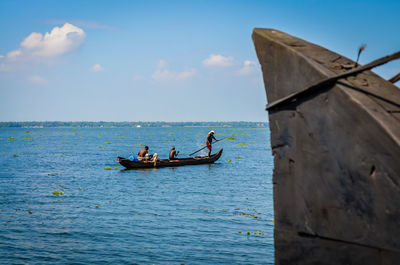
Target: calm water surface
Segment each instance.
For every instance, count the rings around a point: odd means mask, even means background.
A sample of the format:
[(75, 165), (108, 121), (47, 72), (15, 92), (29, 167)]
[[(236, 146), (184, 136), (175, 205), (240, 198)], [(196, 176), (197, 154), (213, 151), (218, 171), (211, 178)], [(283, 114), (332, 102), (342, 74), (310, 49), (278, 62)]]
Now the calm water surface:
[[(265, 128), (244, 128), (239, 126), (212, 128), (205, 127), (135, 128), (0, 128), (0, 264), (53, 264), (57, 263), (94, 264), (273, 264), (273, 222), (272, 177), (273, 161), (269, 145), (269, 130)], [(236, 139), (221, 141), (214, 146), (213, 153), (220, 148), (224, 149), (222, 156), (215, 164), (144, 170), (124, 170), (115, 160), (116, 156), (128, 156), (136, 152), (145, 144), (150, 147), (150, 153), (157, 152), (161, 158), (166, 158), (171, 145), (175, 145), (182, 155), (190, 153), (200, 148), (205, 141), (205, 136), (210, 129), (216, 130), (216, 139), (228, 136)]]

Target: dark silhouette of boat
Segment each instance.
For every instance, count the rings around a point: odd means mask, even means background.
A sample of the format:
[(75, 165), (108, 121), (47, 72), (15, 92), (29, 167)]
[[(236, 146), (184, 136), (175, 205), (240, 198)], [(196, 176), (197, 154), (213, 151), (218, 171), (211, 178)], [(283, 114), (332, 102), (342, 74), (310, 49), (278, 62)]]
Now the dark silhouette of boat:
[(127, 169), (134, 169), (151, 168), (174, 167), (189, 165), (211, 164), (218, 160), (222, 156), (223, 149), (221, 149), (217, 152), (209, 157), (207, 156), (200, 156), (184, 158), (178, 158), (173, 160), (165, 159), (160, 159), (155, 162), (149, 161), (134, 161), (122, 157), (118, 157), (117, 160), (119, 163)]
[(274, 158), (273, 182), (274, 186), (274, 228), (275, 264), (399, 264), (400, 256), (400, 91), (393, 83), (400, 79), (399, 74), (387, 81), (369, 70), (400, 57), (400, 51), (363, 65), (324, 48), (274, 29), (254, 29), (252, 37), (261, 67), (268, 101), (269, 126), (271, 131), (271, 147)]

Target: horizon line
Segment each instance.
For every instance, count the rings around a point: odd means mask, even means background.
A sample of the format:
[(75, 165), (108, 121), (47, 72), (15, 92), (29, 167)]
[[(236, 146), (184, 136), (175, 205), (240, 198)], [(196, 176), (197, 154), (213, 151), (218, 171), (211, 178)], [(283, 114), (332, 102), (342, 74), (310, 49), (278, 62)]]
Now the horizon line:
[(87, 122), (96, 123), (103, 122), (108, 123), (106, 122), (121, 123), (144, 123), (148, 122), (163, 123), (184, 123), (203, 122), (255, 122), (253, 123), (262, 122), (269, 122), (267, 121), (247, 121), (243, 120), (239, 121), (240, 120), (234, 121), (101, 121), (103, 120), (93, 121), (84, 120), (78, 121), (69, 121), (53, 120), (41, 121), (35, 120), (33, 121), (0, 121), (0, 123), (10, 123), (39, 122), (67, 122), (74, 123), (83, 122)]

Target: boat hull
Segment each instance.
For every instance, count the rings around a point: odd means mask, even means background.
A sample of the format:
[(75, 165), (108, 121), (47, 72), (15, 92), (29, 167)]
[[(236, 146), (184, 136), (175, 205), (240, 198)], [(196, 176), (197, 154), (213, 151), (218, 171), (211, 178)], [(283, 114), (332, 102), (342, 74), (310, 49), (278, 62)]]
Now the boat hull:
[(122, 157), (118, 157), (117, 160), (119, 163), (127, 169), (153, 168), (172, 167), (176, 167), (188, 165), (192, 165), (209, 164), (213, 163), (219, 159), (222, 155), (223, 149), (221, 149), (217, 152), (209, 157), (207, 156), (201, 156), (190, 158), (184, 158), (172, 160), (166, 159), (162, 159), (156, 163), (148, 161), (140, 161), (136, 162)]
[[(327, 85), (315, 92), (269, 110), (269, 122), (271, 133), (271, 145), (274, 158), (274, 210), (275, 264), (395, 264), (400, 257), (400, 153), (400, 90), (392, 84), (369, 70)], [(267, 99), (270, 104), (291, 94), (301, 91), (322, 80), (346, 72), (355, 62), (324, 48), (273, 29), (254, 29), (253, 39), (258, 58), (262, 68)]]

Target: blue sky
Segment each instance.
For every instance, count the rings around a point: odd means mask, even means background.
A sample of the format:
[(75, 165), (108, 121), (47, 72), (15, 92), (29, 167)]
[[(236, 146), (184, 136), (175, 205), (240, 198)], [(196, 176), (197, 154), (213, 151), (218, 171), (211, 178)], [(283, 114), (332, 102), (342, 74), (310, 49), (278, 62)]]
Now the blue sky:
[[(21, 1), (1, 0), (0, 8), (0, 121), (219, 121), (267, 121), (266, 100), (261, 73), (251, 38), (253, 27), (274, 28), (318, 44), (355, 60), (358, 47), (363, 43), (368, 44), (360, 60), (362, 64), (391, 53), (400, 49), (400, 15), (400, 1), (331, 1), (323, 0), (283, 1), (37, 1)], [(385, 78), (389, 78), (400, 72), (400, 63), (396, 61), (376, 69), (377, 73)]]

